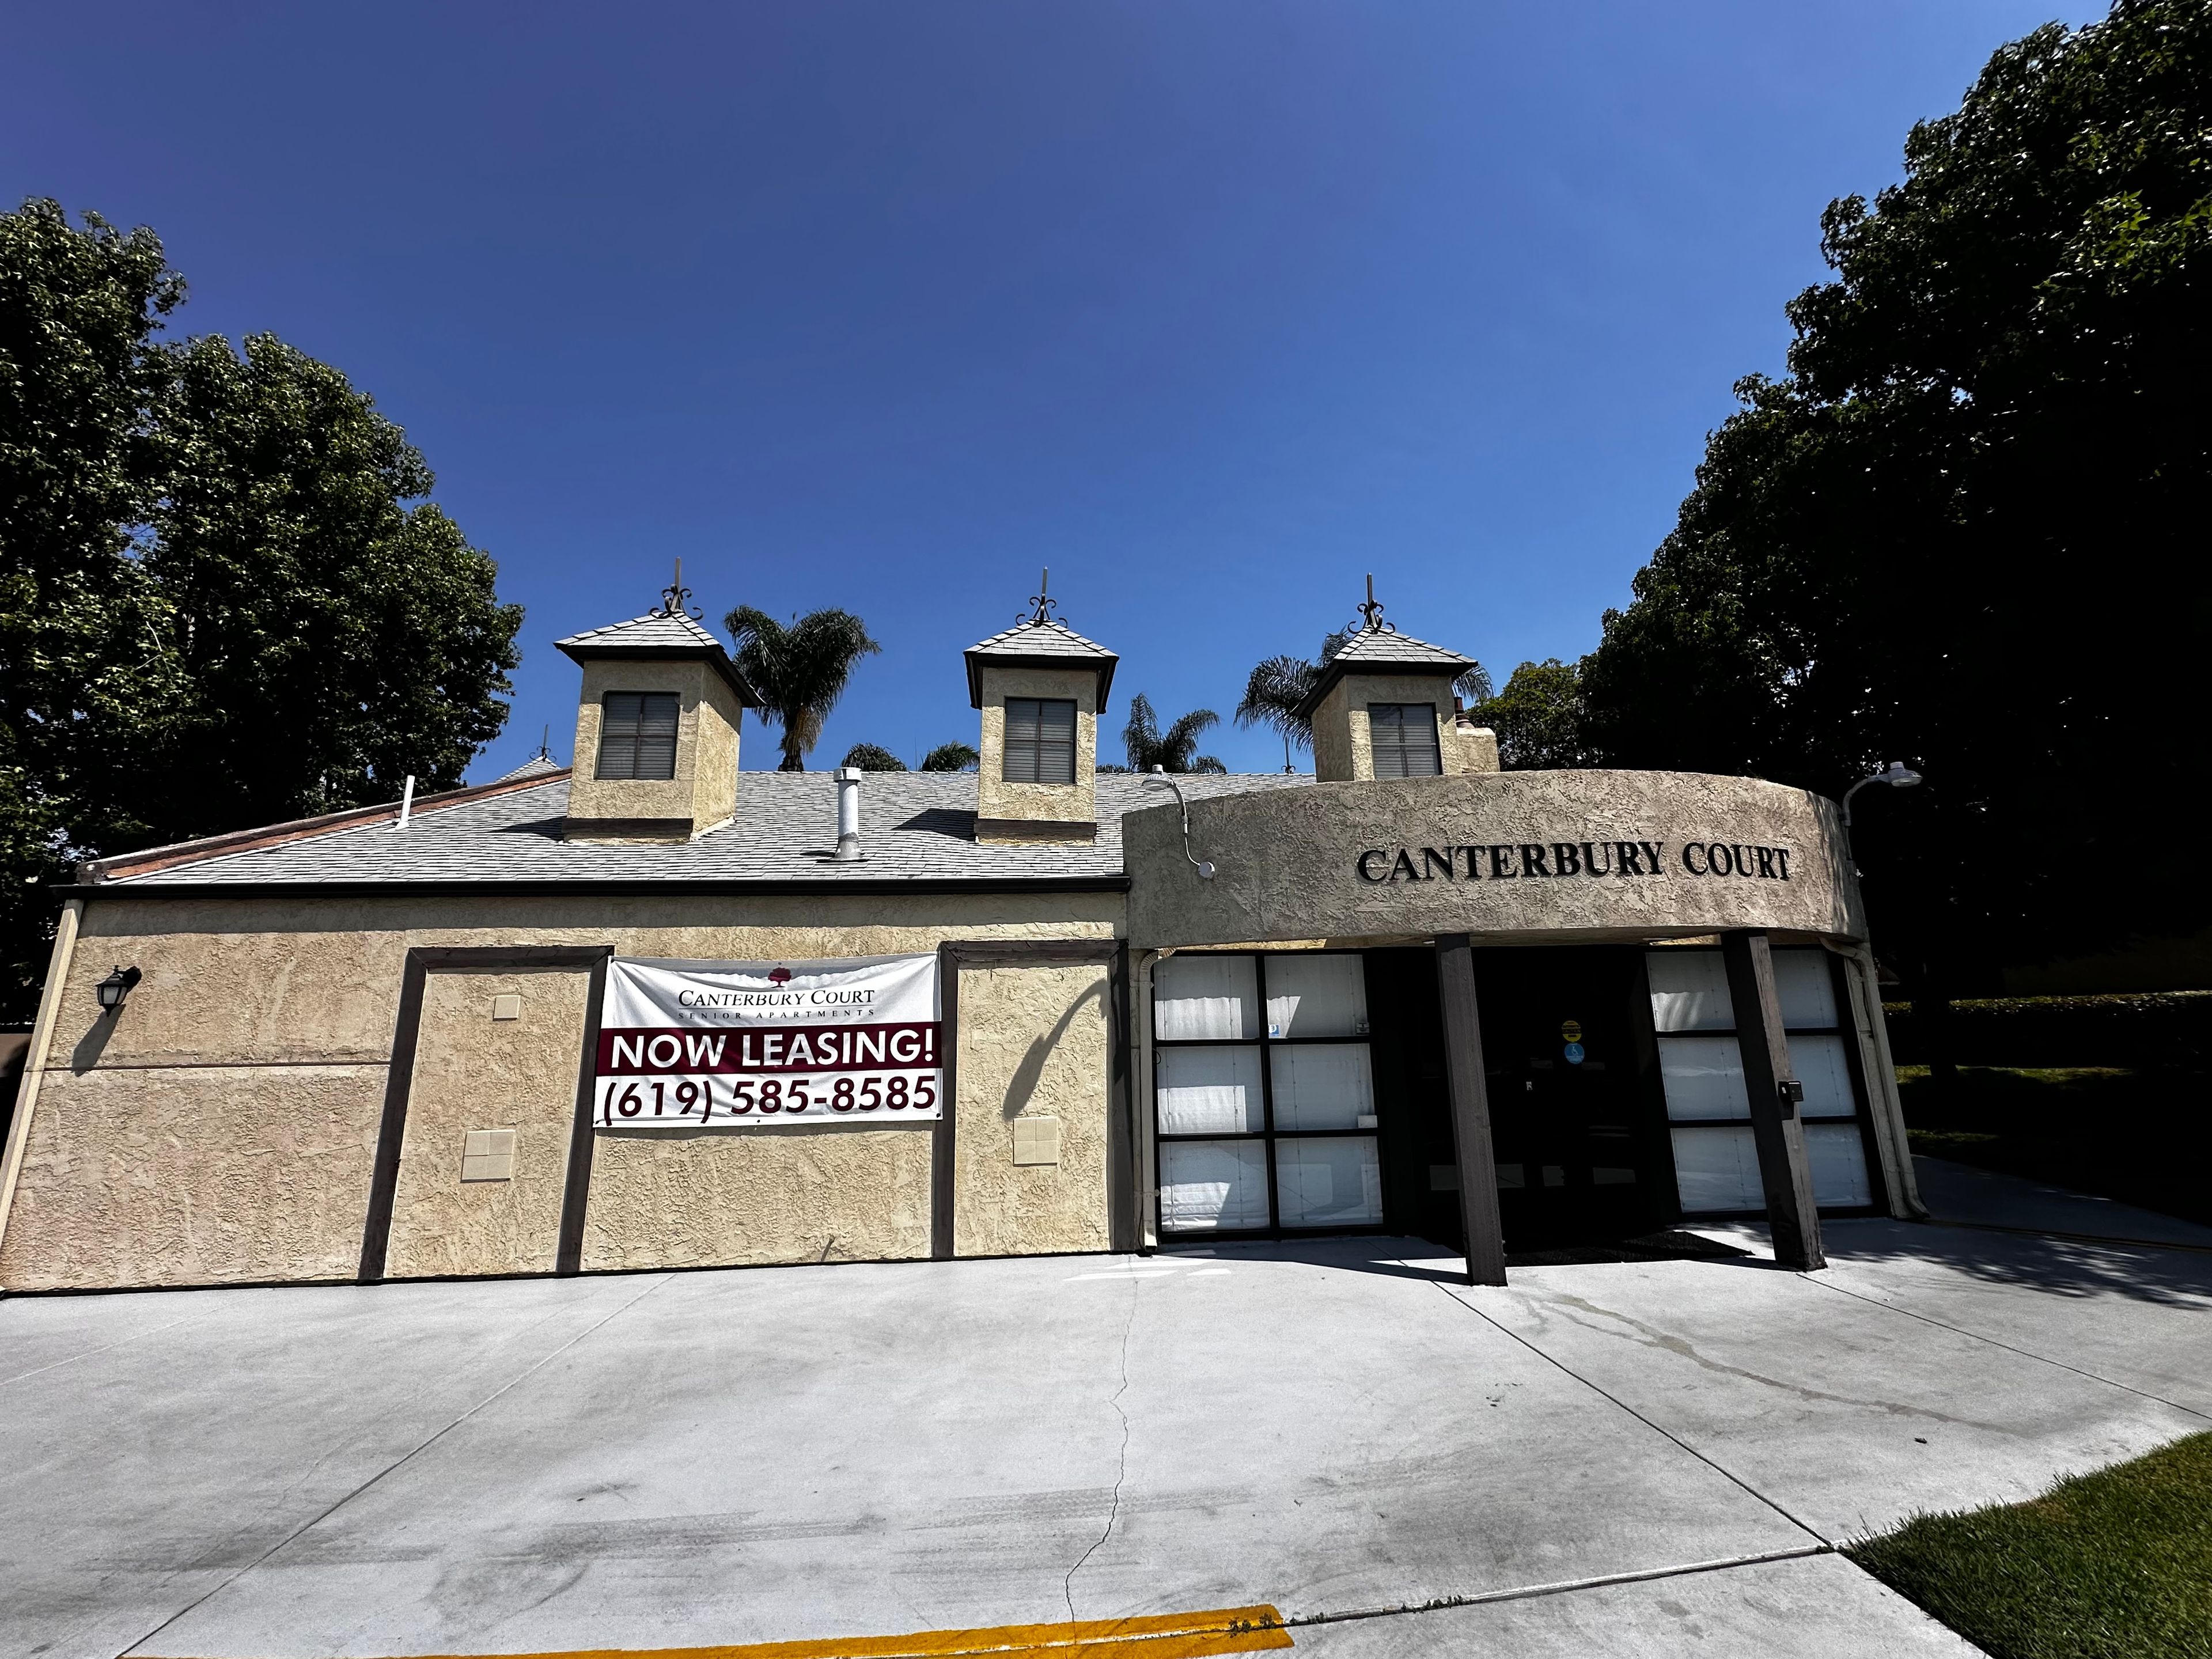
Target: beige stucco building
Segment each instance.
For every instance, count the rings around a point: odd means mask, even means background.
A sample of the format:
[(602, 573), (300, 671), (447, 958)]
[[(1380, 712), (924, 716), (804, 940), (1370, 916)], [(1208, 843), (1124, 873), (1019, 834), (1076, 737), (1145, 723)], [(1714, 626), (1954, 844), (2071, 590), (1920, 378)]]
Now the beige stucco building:
[[(0, 1287), (13, 1291), (483, 1275), (1129, 1249), (1367, 1228), (1464, 1243), (1474, 1278), (1501, 1279), (1509, 1251), (1649, 1234), (1688, 1217), (1768, 1215), (1784, 1258), (1818, 1262), (1820, 1213), (1917, 1211), (1858, 894), (1831, 802), (1752, 779), (1601, 771), (1506, 773), (1451, 694), (1468, 659), (1370, 625), (1328, 664), (1310, 702), (1317, 775), (1140, 777), (1095, 770), (1115, 656), (1043, 614), (967, 653), (982, 762), (973, 773), (848, 775), (739, 771), (746, 684), (717, 642), (667, 610), (559, 642), (581, 668), (574, 772), (545, 764), (444, 795), (100, 861), (70, 888), (0, 1169)], [(609, 963), (771, 963), (934, 956), (944, 1102), (933, 1119), (717, 1122), (672, 1132), (593, 1121)], [(858, 842), (839, 846), (839, 791), (858, 791)], [(100, 984), (132, 969), (118, 1008), (102, 1010)]]

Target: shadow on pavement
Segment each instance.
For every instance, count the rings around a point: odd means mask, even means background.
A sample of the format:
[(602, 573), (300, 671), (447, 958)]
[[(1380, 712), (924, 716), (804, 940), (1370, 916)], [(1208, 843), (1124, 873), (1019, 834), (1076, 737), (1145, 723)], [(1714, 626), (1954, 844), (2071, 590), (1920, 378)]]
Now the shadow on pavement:
[(1998, 1232), (1966, 1223), (1924, 1224), (1870, 1219), (1831, 1224), (1826, 1231), (1831, 1260), (1857, 1264), (1918, 1261), (1951, 1269), (1977, 1280), (2076, 1297), (2122, 1297), (2172, 1306), (2212, 1305), (2212, 1254), (2151, 1244), (2127, 1244)]
[[(1164, 1247), (1157, 1253), (1162, 1258), (1239, 1259), (1303, 1262), (1343, 1270), (1453, 1284), (1464, 1283), (1466, 1269), (1455, 1249), (1410, 1236), (1358, 1236)], [(1571, 1265), (1597, 1265), (1678, 1260), (1738, 1262), (1771, 1270), (1774, 1265), (1741, 1246), (1685, 1230), (1665, 1230), (1632, 1238), (1508, 1252), (1507, 1268)]]

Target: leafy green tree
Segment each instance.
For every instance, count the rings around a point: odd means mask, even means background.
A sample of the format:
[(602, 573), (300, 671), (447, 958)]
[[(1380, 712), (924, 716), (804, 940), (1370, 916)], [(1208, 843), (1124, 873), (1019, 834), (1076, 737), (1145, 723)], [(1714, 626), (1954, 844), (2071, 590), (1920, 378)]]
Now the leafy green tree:
[(2105, 21), (2074, 31), (2052, 24), (1997, 51), (1957, 112), (1913, 129), (1899, 185), (1831, 204), (1821, 223), (1832, 279), (1792, 301), (1787, 376), (1740, 383), (1741, 409), (1715, 432), (1679, 519), (1586, 665), (1582, 684), (1591, 742), (1618, 763), (1761, 774), (1832, 794), (1891, 758), (1924, 772), (1928, 787), (1890, 800), (1863, 798), (1857, 851), (1886, 947), (1923, 979), (1945, 977), (1972, 951), (2017, 958), (2106, 944), (2140, 929), (2203, 926), (2209, 888), (2190, 877), (2143, 887), (2206, 770), (2205, 723), (2195, 715), (2212, 606), (2203, 506), (2212, 495), (2212, 437), (2203, 409), (2212, 353), (2212, 9), (2199, 0), (2119, 0)]
[(980, 763), (980, 754), (972, 745), (956, 740), (940, 744), (930, 750), (921, 762), (921, 771), (936, 773), (957, 772), (975, 768)]
[(35, 1002), (56, 905), (47, 887), (65, 879), (75, 859), (137, 844), (129, 787), (133, 757), (144, 752), (149, 724), (175, 686), (170, 664), (143, 639), (162, 608), (133, 552), (132, 534), (154, 493), (143, 445), (144, 412), (161, 377), (148, 344), (185, 294), (151, 231), (119, 232), (94, 215), (76, 229), (56, 203), (35, 199), (0, 218), (0, 1015), (22, 1018)]
[(1540, 663), (1524, 661), (1516, 669), (1501, 693), (1474, 703), (1471, 711), (1479, 723), (1492, 727), (1498, 733), (1501, 765), (1507, 770), (1559, 769), (1587, 767), (1595, 763), (1585, 743), (1578, 667), (1553, 657)]
[(1156, 766), (1171, 774), (1225, 774), (1227, 768), (1217, 757), (1196, 754), (1199, 737), (1218, 723), (1218, 714), (1209, 709), (1196, 709), (1180, 717), (1162, 732), (1149, 699), (1140, 694), (1131, 699), (1129, 718), (1123, 734), (1130, 771), (1147, 774)]
[(764, 703), (764, 713), (782, 726), (781, 771), (804, 771), (805, 754), (812, 748), (860, 659), (881, 651), (858, 617), (841, 609), (823, 609), (796, 618), (787, 627), (752, 606), (739, 606), (728, 613), (724, 624), (736, 643), (737, 665)]
[(870, 772), (904, 772), (909, 769), (903, 762), (888, 750), (873, 744), (860, 743), (848, 749), (840, 767)]
[(432, 476), (403, 434), (337, 373), (265, 336), (249, 338), (242, 357), (220, 337), (166, 344), (155, 337), (185, 293), (150, 229), (121, 233), (90, 214), (76, 228), (57, 203), (36, 199), (0, 218), (0, 1003), (19, 1016), (34, 1002), (54, 906), (46, 887), (81, 858), (396, 798), (408, 773), (430, 789), (457, 784), (472, 753), (501, 728), (521, 611), (496, 602), (492, 562), (427, 501)]
[(143, 560), (167, 606), (161, 639), (187, 690), (164, 717), (165, 743), (150, 762), (161, 785), (148, 817), (161, 839), (391, 798), (410, 772), (424, 790), (457, 787), (471, 759), (503, 726), (521, 609), (496, 601), (495, 566), (427, 496), (434, 481), (422, 457), (343, 374), (267, 335), (247, 337), (242, 355), (219, 337), (165, 349), (168, 381), (153, 407), (152, 447), (163, 493), (149, 514), (152, 538)]

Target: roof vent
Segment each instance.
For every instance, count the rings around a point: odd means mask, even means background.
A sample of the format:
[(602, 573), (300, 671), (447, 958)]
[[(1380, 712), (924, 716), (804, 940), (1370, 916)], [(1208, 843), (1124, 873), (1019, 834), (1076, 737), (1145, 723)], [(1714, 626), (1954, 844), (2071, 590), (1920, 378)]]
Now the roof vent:
[(860, 783), (863, 774), (858, 768), (840, 768), (835, 774), (837, 798), (837, 838), (833, 857), (836, 861), (859, 861), (862, 857), (860, 826)]

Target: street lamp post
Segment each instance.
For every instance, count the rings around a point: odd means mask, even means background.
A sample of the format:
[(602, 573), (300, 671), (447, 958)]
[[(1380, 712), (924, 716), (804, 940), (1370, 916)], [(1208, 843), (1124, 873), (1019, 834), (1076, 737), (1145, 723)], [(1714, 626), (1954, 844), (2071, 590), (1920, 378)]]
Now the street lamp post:
[(1852, 824), (1851, 805), (1853, 798), (1862, 789), (1872, 784), (1881, 784), (1900, 787), (1915, 787), (1923, 781), (1922, 776), (1899, 763), (1892, 762), (1881, 771), (1858, 781), (1846, 791), (1841, 800), (1842, 823), (1847, 832)]
[(1856, 865), (1850, 834), (1852, 822), (1851, 802), (1856, 793), (1870, 785), (1880, 784), (1899, 787), (1911, 787), (1922, 782), (1922, 775), (1899, 763), (1891, 762), (1883, 770), (1860, 780), (1847, 789), (1841, 799), (1841, 822), (1844, 828), (1846, 858), (1855, 878), (1863, 874)]

